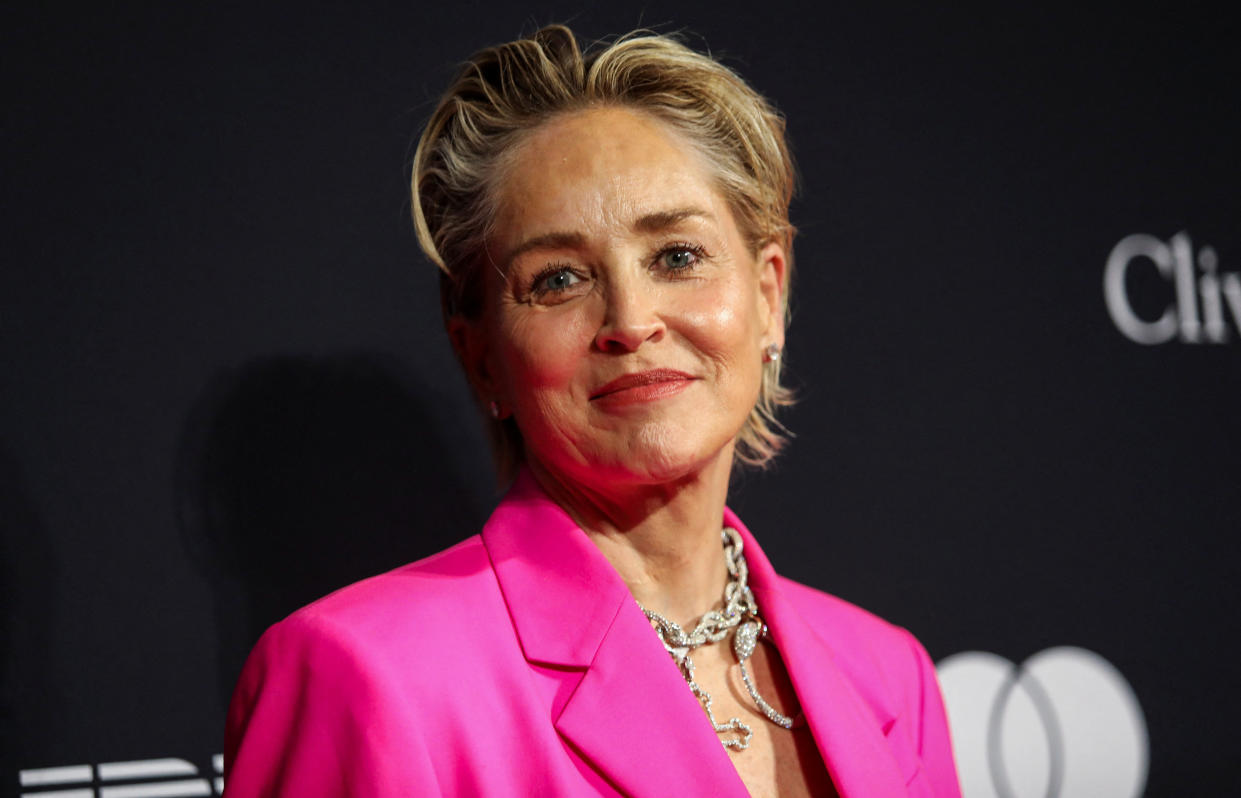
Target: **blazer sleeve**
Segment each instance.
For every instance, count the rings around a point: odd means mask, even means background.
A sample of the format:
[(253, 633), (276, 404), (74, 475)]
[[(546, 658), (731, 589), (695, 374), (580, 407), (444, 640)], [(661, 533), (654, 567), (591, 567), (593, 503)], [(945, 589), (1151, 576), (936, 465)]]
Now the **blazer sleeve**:
[(423, 739), (410, 731), (407, 719), (398, 720), (402, 707), (390, 707), (384, 699), (383, 678), (365, 656), (365, 649), (327, 622), (299, 612), (270, 628), (262, 637), (245, 664), (228, 711), (224, 753), (225, 798), (338, 798), (403, 794), (436, 795), (441, 792)]
[(958, 798), (961, 794), (944, 704), (934, 665), (924, 648), (913, 635), (905, 631), (916, 664), (918, 693), (916, 706), (918, 751), (923, 773), (937, 798)]

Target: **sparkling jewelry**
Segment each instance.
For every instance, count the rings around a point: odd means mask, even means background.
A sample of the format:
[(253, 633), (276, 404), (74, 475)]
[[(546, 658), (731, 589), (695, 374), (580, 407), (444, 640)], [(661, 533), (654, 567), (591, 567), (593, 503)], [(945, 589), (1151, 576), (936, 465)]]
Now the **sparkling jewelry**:
[(501, 414), (500, 408), (497, 402), (492, 399), (489, 403), (489, 412), (493, 419), (499, 419)]
[(764, 349), (763, 356), (763, 362), (768, 363), (775, 362), (780, 359), (781, 353), (780, 346), (775, 343), (771, 343)]
[(795, 726), (795, 720), (778, 712), (759, 694), (747, 667), (747, 663), (759, 640), (768, 636), (767, 628), (759, 616), (756, 602), (748, 584), (748, 567), (742, 551), (743, 543), (739, 533), (731, 528), (723, 528), (722, 535), (726, 566), (731, 578), (725, 588), (723, 610), (712, 610), (703, 615), (688, 635), (680, 625), (646, 608), (641, 609), (652, 623), (664, 646), (678, 666), (689, 687), (704, 709), (715, 731), (720, 735), (734, 734), (738, 736), (720, 738), (723, 745), (734, 750), (746, 750), (753, 735), (751, 727), (735, 717), (722, 724), (717, 721), (712, 708), (712, 698), (695, 680), (691, 653), (694, 649), (722, 640), (731, 634), (733, 651), (738, 660), (743, 683), (759, 711), (773, 723), (787, 729)]

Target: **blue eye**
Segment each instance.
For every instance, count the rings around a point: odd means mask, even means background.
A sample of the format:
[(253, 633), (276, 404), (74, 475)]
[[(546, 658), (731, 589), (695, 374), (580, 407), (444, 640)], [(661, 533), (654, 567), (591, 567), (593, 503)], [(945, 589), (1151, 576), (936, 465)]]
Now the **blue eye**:
[(538, 294), (562, 292), (583, 280), (569, 268), (559, 268), (542, 274), (535, 282), (532, 289), (534, 293)]
[(684, 271), (696, 266), (702, 254), (697, 248), (685, 246), (675, 246), (665, 250), (660, 254), (659, 261), (662, 266), (670, 271)]

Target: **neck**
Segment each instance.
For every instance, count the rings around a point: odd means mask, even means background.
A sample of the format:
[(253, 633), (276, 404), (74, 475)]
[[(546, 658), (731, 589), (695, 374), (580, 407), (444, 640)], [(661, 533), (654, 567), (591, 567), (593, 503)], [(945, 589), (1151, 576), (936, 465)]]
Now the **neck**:
[(706, 467), (682, 479), (658, 484), (587, 486), (578, 481), (563, 478), (534, 460), (527, 461), (533, 475), (548, 494), (574, 519), (617, 571), (639, 604), (690, 629), (701, 615), (720, 604), (728, 577), (720, 538), (731, 463), (731, 450)]

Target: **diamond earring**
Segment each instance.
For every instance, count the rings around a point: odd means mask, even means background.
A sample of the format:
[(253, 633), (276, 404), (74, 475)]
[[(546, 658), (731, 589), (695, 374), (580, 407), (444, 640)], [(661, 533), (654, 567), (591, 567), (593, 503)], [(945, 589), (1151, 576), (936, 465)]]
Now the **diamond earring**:
[(775, 343), (771, 343), (763, 350), (763, 363), (771, 363), (776, 362), (780, 359), (781, 353), (779, 345)]

